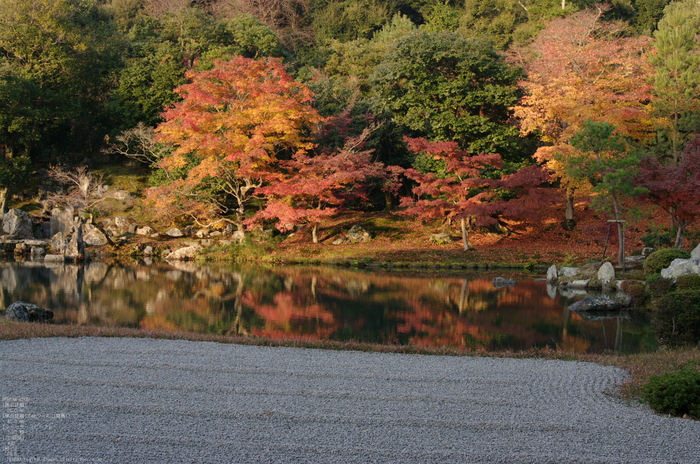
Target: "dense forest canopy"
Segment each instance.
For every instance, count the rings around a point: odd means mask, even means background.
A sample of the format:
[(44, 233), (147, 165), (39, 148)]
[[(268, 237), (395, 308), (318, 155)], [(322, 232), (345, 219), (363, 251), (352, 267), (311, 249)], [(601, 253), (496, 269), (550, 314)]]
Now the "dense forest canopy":
[[(365, 208), (390, 206), (397, 197), (412, 197), (419, 176), (427, 175), (459, 187), (454, 205), (482, 195), (486, 180), (502, 181), (512, 174), (540, 169), (543, 175), (528, 176), (567, 196), (614, 193), (615, 218), (624, 218), (624, 197), (650, 191), (633, 171), (643, 158), (674, 166), (691, 161), (680, 155), (700, 131), (700, 9), (699, 0), (617, 0), (607, 4), (583, 0), (0, 0), (0, 207), (32, 170), (58, 163), (78, 166), (86, 160), (125, 163), (128, 156), (150, 164), (154, 191), (171, 194), (167, 204), (174, 205), (183, 197), (176, 187), (185, 183), (190, 194), (178, 217), (171, 212), (168, 220), (186, 220), (200, 212), (219, 217), (238, 210), (237, 225), (245, 223), (235, 193), (226, 188), (219, 164), (201, 164), (211, 158), (227, 164), (228, 180), (245, 178), (237, 161), (256, 153), (267, 174), (255, 175), (250, 187), (288, 214), (301, 204), (306, 212), (311, 204), (334, 211), (361, 190)], [(446, 156), (408, 148), (405, 137), (421, 139), (426, 143), (455, 143), (460, 156), (498, 155), (499, 163), (484, 164), (476, 175), (483, 183), (464, 183), (464, 174), (451, 169)], [(311, 202), (299, 175), (306, 173), (310, 185), (328, 169), (339, 177), (340, 153), (385, 171), (351, 176)], [(265, 99), (253, 99), (248, 84), (233, 75), (256, 61), (267, 64), (257, 82), (287, 99), (289, 108), (269, 108)], [(217, 111), (236, 117), (237, 102), (245, 100), (247, 112), (260, 118), (229, 133), (226, 124), (202, 129), (201, 122)], [(606, 125), (619, 148), (597, 151), (575, 143), (593, 123)], [(226, 92), (201, 92), (187, 83), (209, 81), (209, 85), (224, 85), (210, 76), (229, 75)], [(514, 186), (493, 191), (493, 202), (500, 204), (524, 194)], [(420, 201), (445, 202), (444, 192), (421, 189)], [(300, 143), (289, 145), (269, 142), (284, 133)], [(576, 171), (574, 164), (593, 160), (590, 173)], [(638, 178), (633, 189), (610, 187), (612, 174), (619, 186)], [(574, 226), (573, 204), (567, 203), (566, 219)], [(498, 221), (502, 212), (495, 207), (489, 221)], [(274, 182), (295, 189), (287, 196)], [(210, 207), (193, 207), (192, 198), (199, 199)], [(254, 128), (265, 123), (264, 137)], [(239, 71), (225, 63), (239, 63)], [(213, 139), (229, 141), (217, 146)]]

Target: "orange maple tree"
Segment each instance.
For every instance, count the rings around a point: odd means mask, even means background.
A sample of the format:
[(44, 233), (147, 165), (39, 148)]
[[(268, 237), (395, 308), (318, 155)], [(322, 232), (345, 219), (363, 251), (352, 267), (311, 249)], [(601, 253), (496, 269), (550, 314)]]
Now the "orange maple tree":
[(175, 146), (174, 152), (160, 160), (159, 167), (168, 171), (186, 168), (188, 174), (161, 187), (150, 189), (148, 197), (164, 211), (170, 208), (186, 208), (195, 219), (205, 218), (228, 213), (232, 208), (236, 218), (231, 220), (243, 235), (246, 207), (268, 172), (273, 168), (279, 156), (301, 155), (314, 146), (310, 136), (323, 119), (311, 105), (313, 94), (305, 85), (297, 82), (288, 74), (278, 59), (256, 60), (238, 57), (228, 62), (216, 61), (213, 70), (187, 73), (191, 82), (174, 89), (183, 100), (164, 112), (165, 122), (157, 127), (157, 141)]
[(654, 121), (649, 113), (650, 87), (646, 80), (651, 71), (646, 55), (650, 39), (643, 37), (624, 37), (623, 25), (603, 20), (605, 11), (602, 7), (595, 10), (582, 11), (570, 16), (553, 20), (527, 47), (514, 50), (511, 59), (526, 68), (528, 79), (520, 83), (526, 94), (514, 111), (520, 122), (522, 135), (536, 133), (544, 144), (535, 152), (535, 159), (544, 164), (567, 193), (566, 220), (573, 227), (573, 199), (576, 190), (587, 191), (591, 187), (586, 181), (569, 177), (560, 159), (580, 154), (569, 142), (587, 120), (606, 122), (616, 126), (619, 134), (637, 141), (644, 141), (653, 135)]

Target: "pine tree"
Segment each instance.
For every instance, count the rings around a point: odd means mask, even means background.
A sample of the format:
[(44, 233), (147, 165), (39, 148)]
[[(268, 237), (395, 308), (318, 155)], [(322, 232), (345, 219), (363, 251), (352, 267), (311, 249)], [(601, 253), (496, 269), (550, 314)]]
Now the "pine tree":
[(700, 123), (697, 118), (700, 108), (700, 43), (695, 37), (700, 33), (700, 0), (684, 0), (672, 3), (665, 8), (663, 17), (654, 33), (655, 43), (655, 53), (650, 60), (655, 69), (653, 81), (653, 92), (656, 98), (654, 106), (657, 112), (664, 117), (669, 119), (671, 144), (671, 156), (674, 163), (678, 163), (680, 149), (683, 145), (683, 134), (700, 130)]

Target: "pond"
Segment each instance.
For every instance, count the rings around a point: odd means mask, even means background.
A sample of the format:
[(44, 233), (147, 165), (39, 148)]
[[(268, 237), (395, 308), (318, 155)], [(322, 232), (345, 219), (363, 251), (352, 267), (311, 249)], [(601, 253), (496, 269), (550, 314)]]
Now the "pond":
[[(92, 262), (84, 265), (2, 262), (1, 268), (0, 304), (5, 307), (18, 300), (34, 303), (55, 313), (53, 323), (127, 327), (164, 331), (314, 340), (354, 341), (387, 344), (409, 344), (421, 347), (447, 347), (459, 349), (512, 350), (548, 347), (583, 353), (610, 350), (629, 353), (655, 350), (656, 344), (650, 322), (636, 311), (585, 318), (569, 310), (569, 305), (585, 295), (565, 293), (533, 276), (507, 271), (438, 271), (417, 274), (388, 271), (365, 272), (333, 267), (285, 267), (170, 265), (165, 263), (125, 265)], [(517, 280), (514, 286), (495, 287), (492, 280), (498, 276)]]

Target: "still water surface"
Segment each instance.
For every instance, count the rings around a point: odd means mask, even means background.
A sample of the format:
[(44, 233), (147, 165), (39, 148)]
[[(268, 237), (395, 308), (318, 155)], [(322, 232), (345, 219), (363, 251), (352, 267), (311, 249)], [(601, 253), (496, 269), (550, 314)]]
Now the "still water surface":
[[(55, 311), (54, 323), (133, 327), (153, 330), (319, 340), (356, 341), (389, 344), (410, 344), (423, 347), (450, 347), (459, 349), (514, 350), (549, 346), (577, 352), (597, 352), (615, 350), (627, 353), (653, 350), (656, 346), (651, 326), (643, 316), (624, 313), (587, 321), (567, 307), (584, 295), (564, 294), (532, 276), (505, 271), (497, 273), (484, 271), (409, 274), (394, 272), (365, 272), (336, 268), (230, 266), (226, 267), (156, 264), (127, 266), (95, 262), (83, 265), (1, 262), (0, 304), (5, 307), (18, 299)], [(517, 285), (496, 288), (491, 281), (496, 276), (516, 279)]]

